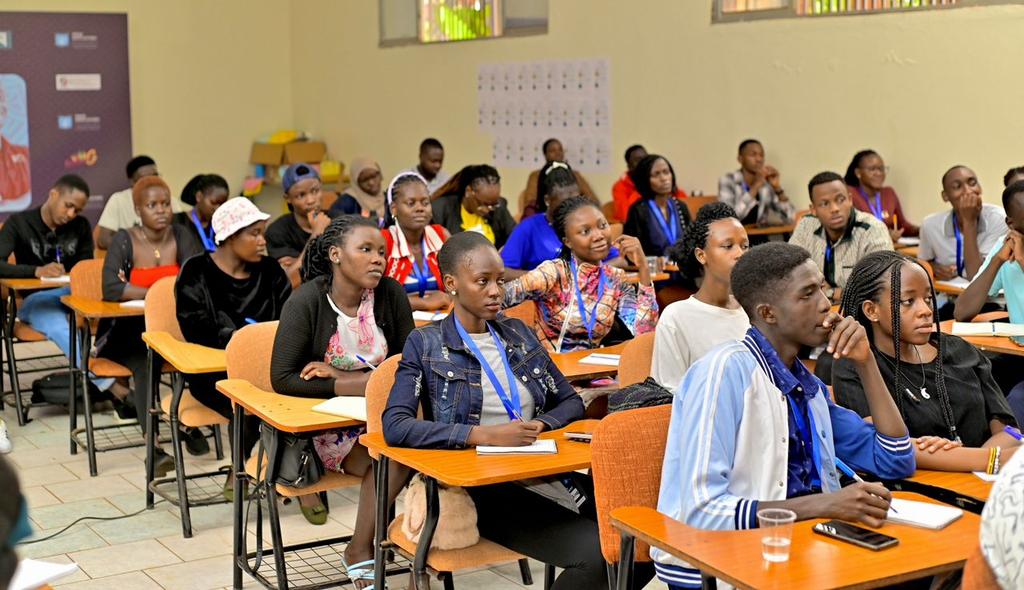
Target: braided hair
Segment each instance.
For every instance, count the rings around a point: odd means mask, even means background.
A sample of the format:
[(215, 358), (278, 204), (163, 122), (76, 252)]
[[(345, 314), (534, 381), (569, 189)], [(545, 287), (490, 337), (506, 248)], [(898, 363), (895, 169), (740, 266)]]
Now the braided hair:
[(500, 182), (500, 176), (498, 172), (494, 167), (484, 164), (466, 166), (457, 173), (458, 179), (458, 197), (460, 204), (463, 199), (467, 190), (471, 186), (475, 188), (478, 183), (482, 181), (488, 184), (496, 184)]
[(574, 212), (584, 207), (592, 207), (600, 211), (600, 209), (593, 201), (586, 197), (582, 196), (575, 196), (564, 200), (553, 212), (553, 220), (552, 225), (557, 237), (562, 244), (560, 258), (567, 261), (571, 258), (571, 250), (565, 243), (567, 218)]
[(536, 211), (540, 213), (545, 213), (548, 207), (547, 198), (554, 190), (565, 187), (576, 186), (577, 182), (575, 175), (569, 165), (564, 162), (553, 161), (545, 164), (542, 168), (537, 179), (537, 193)]
[(407, 186), (416, 183), (422, 184), (425, 188), (429, 186), (427, 182), (418, 172), (412, 171), (408, 171), (400, 173), (393, 178), (386, 191), (386, 206), (384, 209), (384, 217), (383, 222), (385, 228), (397, 223), (396, 219), (391, 212), (391, 206), (394, 201), (396, 195)]
[(201, 193), (205, 194), (215, 188), (222, 188), (226, 191), (230, 191), (227, 181), (219, 175), (215, 174), (198, 174), (188, 181), (182, 190), (180, 197), (181, 201), (191, 206), (196, 206), (196, 193)]
[(878, 156), (876, 151), (868, 149), (860, 151), (855, 154), (848, 167), (845, 174), (844, 179), (849, 186), (858, 187), (860, 186), (860, 181), (856, 174), (856, 170), (860, 167), (863, 160), (868, 157), (873, 156)]
[[(915, 265), (924, 270), (923, 266), (915, 259), (893, 251), (878, 251), (863, 257), (854, 267), (842, 296), (841, 313), (854, 318), (865, 327), (872, 348), (877, 350), (870, 321), (863, 310), (863, 302), (870, 301), (880, 304), (879, 297), (882, 290), (888, 283), (890, 290), (890, 300), (895, 363), (893, 386), (890, 391), (895, 400), (901, 415), (905, 418), (905, 395), (900, 386), (902, 361), (900, 355), (900, 328), (901, 270), (904, 265)], [(959, 439), (950, 400), (944, 378), (942, 346), (942, 333), (936, 333), (933, 338), (938, 351), (936, 359), (936, 379), (941, 412), (952, 441)], [(932, 301), (933, 318), (938, 318), (934, 286), (929, 275), (929, 285)]]
[(308, 282), (320, 276), (326, 276), (326, 287), (330, 288), (333, 277), (332, 265), (329, 254), (329, 249), (333, 246), (342, 247), (349, 234), (358, 227), (367, 227), (377, 230), (378, 226), (374, 220), (357, 215), (342, 215), (333, 219), (323, 233), (310, 241), (305, 250), (300, 272), (303, 282)]
[(732, 218), (739, 219), (734, 209), (727, 204), (720, 202), (712, 202), (700, 208), (696, 219), (687, 229), (682, 239), (673, 244), (667, 251), (668, 256), (678, 264), (682, 273), (687, 277), (696, 278), (703, 272), (703, 265), (696, 259), (695, 249), (706, 249), (710, 225), (717, 221)]

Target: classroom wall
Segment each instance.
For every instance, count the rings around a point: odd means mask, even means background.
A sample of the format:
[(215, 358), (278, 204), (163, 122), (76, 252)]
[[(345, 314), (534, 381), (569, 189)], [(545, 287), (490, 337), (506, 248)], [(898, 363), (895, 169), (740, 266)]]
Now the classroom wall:
[(290, 71), (290, 3), (278, 0), (3, 0), (0, 9), (11, 11), (112, 12), (128, 13), (133, 151), (153, 156), (175, 195), (192, 175), (199, 172), (218, 172), (226, 177), (233, 192), (247, 173), (250, 142), (259, 135), (291, 126), (293, 113)]
[[(969, 164), (979, 173), (989, 202), (998, 202), (1003, 172), (1011, 165), (1024, 164), (1024, 125), (1017, 112), (1024, 89), (1024, 79), (1016, 74), (1024, 52), (1019, 33), (1024, 17), (1024, 5), (865, 16), (710, 24), (710, 0), (644, 0), (636, 3), (607, 0), (559, 0), (550, 2), (549, 35), (424, 46), (378, 48), (377, 1), (293, 0), (291, 11), (291, 65), (295, 125), (326, 137), (334, 154), (344, 160), (363, 153), (378, 158), (387, 177), (416, 162), (418, 141), (428, 135), (438, 136), (447, 147), (446, 168), (452, 171), (463, 164), (490, 159), (490, 137), (477, 129), (475, 83), (478, 64), (553, 58), (608, 57), (612, 64), (614, 151), (618, 153), (636, 141), (671, 158), (683, 188), (715, 193), (719, 174), (734, 167), (737, 142), (750, 135), (761, 138), (788, 191), (802, 206), (806, 204), (806, 181), (815, 173), (828, 168), (843, 173), (854, 152), (867, 146), (878, 150), (890, 166), (889, 183), (897, 189), (914, 221), (939, 208), (940, 176), (953, 163)], [(502, 169), (505, 196), (518, 197), (529, 170)], [(624, 163), (612, 171), (587, 176), (606, 199)]]

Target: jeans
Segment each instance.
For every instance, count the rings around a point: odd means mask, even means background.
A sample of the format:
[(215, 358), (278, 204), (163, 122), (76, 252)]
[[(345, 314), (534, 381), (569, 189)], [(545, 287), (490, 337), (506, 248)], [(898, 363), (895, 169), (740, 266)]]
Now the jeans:
[[(69, 329), (68, 310), (60, 301), (60, 297), (71, 294), (69, 286), (60, 288), (38, 291), (26, 297), (18, 310), (18, 318), (22, 321), (44, 335), (58, 346), (63, 353), (70, 359), (70, 349), (71, 337)], [(108, 389), (113, 383), (114, 379), (94, 379), (93, 381), (100, 391)], [(76, 359), (73, 364), (78, 364)]]

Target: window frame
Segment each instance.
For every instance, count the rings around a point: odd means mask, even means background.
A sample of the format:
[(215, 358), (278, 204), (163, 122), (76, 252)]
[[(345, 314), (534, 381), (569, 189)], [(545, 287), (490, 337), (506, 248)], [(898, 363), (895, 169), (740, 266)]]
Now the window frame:
[(384, 39), (385, 34), (383, 13), (385, 9), (384, 5), (387, 0), (378, 0), (378, 47), (382, 48), (395, 47), (420, 46), (425, 47), (458, 43), (489, 41), (499, 40), (504, 38), (543, 35), (548, 34), (550, 19), (550, 3), (547, 17), (543, 25), (538, 24), (523, 26), (509, 26), (507, 18), (507, 10), (508, 0), (500, 1), (502, 35), (493, 37), (481, 37), (473, 39), (451, 40), (446, 40), (426, 42), (421, 41), (419, 37), (419, 23), (421, 15), (421, 3), (416, 1), (416, 12), (415, 17), (417, 34), (413, 37)]
[(952, 10), (971, 7), (986, 7), (1002, 5), (1024, 5), (1024, 0), (957, 0), (956, 4), (946, 5), (915, 7), (905, 7), (866, 11), (829, 13), (817, 15), (797, 14), (795, 3), (799, 0), (789, 0), (789, 6), (783, 8), (738, 12), (722, 12), (722, 0), (711, 0), (711, 24), (717, 24), (784, 19), (803, 20), (814, 20), (824, 18), (863, 16), (875, 16), (902, 13), (917, 13)]

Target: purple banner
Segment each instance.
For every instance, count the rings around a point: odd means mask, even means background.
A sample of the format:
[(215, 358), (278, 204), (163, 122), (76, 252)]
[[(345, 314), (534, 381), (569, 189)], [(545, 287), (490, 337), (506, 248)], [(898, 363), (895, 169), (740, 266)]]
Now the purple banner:
[(108, 195), (129, 186), (123, 168), (132, 155), (127, 22), (126, 14), (32, 13), (0, 12), (0, 220), (12, 213), (40, 205), (46, 198), (51, 185), (62, 175), (72, 173), (84, 177), (93, 193), (85, 213), (95, 223)]

